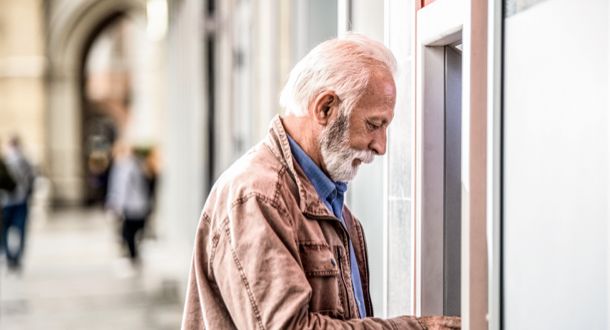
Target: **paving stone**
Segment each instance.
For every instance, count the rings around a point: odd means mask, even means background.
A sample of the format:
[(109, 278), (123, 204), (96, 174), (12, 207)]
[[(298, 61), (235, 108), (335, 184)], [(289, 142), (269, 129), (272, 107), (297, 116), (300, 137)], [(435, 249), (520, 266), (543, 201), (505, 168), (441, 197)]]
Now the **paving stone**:
[[(181, 282), (184, 278), (171, 276), (172, 272), (167, 270), (167, 266), (175, 266), (175, 262), (167, 263), (159, 255), (149, 258), (143, 252), (143, 265), (139, 272), (132, 269), (128, 260), (123, 258), (116, 224), (109, 221), (101, 209), (66, 209), (45, 214), (45, 222), (37, 222), (33, 218), (28, 235), (24, 265), (20, 274), (9, 272), (4, 261), (0, 263), (0, 329), (21, 330), (67, 330), (76, 329), (99, 330), (143, 329), (152, 330), (179, 329), (182, 315)], [(143, 246), (155, 246), (148, 241)], [(178, 274), (185, 272), (179, 268)]]

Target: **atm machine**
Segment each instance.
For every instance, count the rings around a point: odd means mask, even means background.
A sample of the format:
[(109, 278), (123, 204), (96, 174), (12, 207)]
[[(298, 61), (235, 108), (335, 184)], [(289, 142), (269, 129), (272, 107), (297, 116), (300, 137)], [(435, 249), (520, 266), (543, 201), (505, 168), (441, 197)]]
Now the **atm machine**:
[[(418, 40), (418, 83), (417, 141), (416, 198), (416, 238), (417, 242), (416, 289), (416, 310), (419, 315), (438, 315), (461, 316), (461, 236), (462, 214), (462, 33), (460, 23), (451, 31), (428, 31), (432, 29), (443, 29), (442, 24), (430, 23), (425, 12), (429, 8), (424, 8), (418, 18), (418, 39), (427, 33), (439, 36), (435, 39)], [(442, 15), (433, 19), (443, 19)]]

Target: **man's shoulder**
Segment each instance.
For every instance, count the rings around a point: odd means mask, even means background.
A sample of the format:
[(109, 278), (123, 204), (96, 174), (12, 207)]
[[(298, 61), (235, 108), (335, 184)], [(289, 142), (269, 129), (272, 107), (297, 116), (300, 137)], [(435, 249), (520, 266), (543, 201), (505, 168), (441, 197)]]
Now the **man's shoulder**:
[(278, 182), (287, 170), (285, 165), (271, 153), (269, 149), (262, 143), (259, 143), (229, 167), (219, 178), (214, 185), (206, 204), (210, 204), (213, 201), (215, 205), (226, 204), (234, 205), (238, 201), (248, 197), (256, 196), (271, 199), (275, 196)]

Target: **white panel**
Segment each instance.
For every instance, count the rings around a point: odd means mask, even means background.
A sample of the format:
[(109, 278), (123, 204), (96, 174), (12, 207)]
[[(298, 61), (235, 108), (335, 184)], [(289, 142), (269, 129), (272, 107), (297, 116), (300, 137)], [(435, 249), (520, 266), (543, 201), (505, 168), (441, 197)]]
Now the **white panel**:
[[(608, 300), (606, 303), (607, 307), (606, 315), (610, 315), (610, 277), (606, 273), (606, 278), (608, 282), (606, 282), (608, 292), (606, 292), (606, 296)], [(606, 113), (610, 113), (610, 80), (606, 87), (606, 96), (608, 97), (606, 107), (608, 109)], [(608, 265), (610, 265), (610, 243), (607, 247), (606, 271), (608, 272)], [(610, 48), (610, 23), (606, 28), (606, 39)], [(610, 215), (610, 191), (606, 196), (606, 205), (609, 209), (607, 210), (608, 214), (606, 215)], [(606, 224), (606, 229), (608, 237), (606, 242), (610, 241), (610, 226), (607, 219)], [(608, 164), (610, 164), (610, 134), (608, 134), (608, 160)], [(610, 79), (610, 65), (606, 65), (606, 73), (608, 78)], [(610, 49), (606, 55), (606, 63), (610, 63)], [(607, 181), (606, 183), (609, 188), (610, 186), (610, 175), (606, 176)], [(610, 114), (606, 119), (606, 123), (610, 128)], [(610, 18), (610, 7), (609, 5), (607, 11), (606, 9), (606, 13)], [(610, 320), (606, 320), (607, 324), (610, 324)]]
[(384, 0), (352, 0), (351, 30), (357, 32), (361, 32), (374, 39), (380, 42), (384, 41)]
[(487, 243), (488, 253), (488, 311), (489, 317), (488, 330), (501, 330), (500, 318), (501, 312), (501, 270), (500, 264), (501, 238), (501, 211), (500, 207), (501, 195), (501, 107), (502, 29), (502, 12), (503, 0), (490, 0), (488, 11), (488, 79), (487, 99), (488, 103), (487, 122)]
[(417, 12), (418, 18), (417, 43), (429, 46), (439, 46), (450, 44), (455, 41), (460, 39), (460, 35), (454, 33), (461, 31), (464, 23), (466, 0), (438, 0)]
[(414, 110), (413, 101), (413, 50), (414, 14), (415, 0), (385, 0), (385, 41), (396, 57), (398, 64), (398, 73), (395, 79), (397, 90), (397, 96), (394, 119), (388, 130), (388, 140), (385, 175), (386, 183), (385, 193), (387, 197), (385, 204), (384, 235), (384, 270), (385, 274), (384, 301), (384, 316), (389, 317), (414, 314), (413, 295), (414, 297), (413, 238), (412, 196), (413, 192), (412, 177), (413, 159), (413, 116)]
[(252, 61), (254, 49), (252, 39), (254, 35), (253, 30), (252, 4), (251, 1), (241, 1), (236, 4), (234, 15), (233, 46), (233, 52), (237, 54), (235, 61), (232, 66), (232, 98), (233, 108), (231, 109), (233, 113), (232, 124), (234, 131), (233, 139), (235, 152), (234, 159), (238, 159), (257, 143), (254, 139), (254, 113), (252, 89), (255, 82), (260, 81), (261, 77), (253, 77), (252, 73), (253, 69), (253, 65)]
[(570, 0), (545, 1), (506, 19), (504, 114), (505, 126), (504, 185), (505, 329), (607, 329), (607, 273), (608, 131), (608, 3), (600, 0), (583, 3)]
[(126, 132), (128, 141), (136, 145), (156, 145), (160, 142), (162, 129), (161, 120), (165, 100), (164, 96), (163, 52), (164, 40), (150, 40), (146, 34), (146, 17), (134, 15), (130, 27), (130, 38), (133, 43), (133, 49), (130, 59), (130, 66), (133, 70), (132, 83), (132, 95), (130, 119)]
[(162, 147), (164, 164), (163, 176), (159, 181), (161, 195), (159, 199), (160, 228), (159, 235), (180, 251), (191, 251), (195, 236), (197, 226), (205, 198), (205, 193), (208, 188), (207, 178), (209, 160), (205, 158), (207, 141), (206, 136), (207, 118), (205, 114), (205, 106), (207, 98), (204, 82), (204, 53), (203, 37), (199, 32), (203, 10), (201, 1), (189, 0), (184, 2), (170, 23), (168, 38), (168, 102), (164, 120), (165, 134)]
[(256, 14), (253, 18), (256, 22), (255, 30), (256, 29), (254, 42), (253, 75), (251, 79), (253, 97), (255, 105), (254, 112), (252, 115), (254, 123), (253, 127), (254, 143), (260, 141), (267, 135), (270, 121), (279, 111), (279, 105), (278, 101), (283, 81), (279, 79), (280, 59), (280, 53), (279, 49), (280, 37), (280, 24), (279, 3), (272, 0), (264, 0), (256, 2), (257, 10)]
[(295, 65), (299, 61), (312, 49), (318, 44), (326, 40), (338, 36), (338, 5), (337, 0), (294, 0), (295, 29), (296, 49), (293, 50), (293, 60)]

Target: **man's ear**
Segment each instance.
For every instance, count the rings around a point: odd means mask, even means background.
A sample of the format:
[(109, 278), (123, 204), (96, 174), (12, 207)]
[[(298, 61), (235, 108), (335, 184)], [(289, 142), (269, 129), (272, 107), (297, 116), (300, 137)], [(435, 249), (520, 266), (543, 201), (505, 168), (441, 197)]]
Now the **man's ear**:
[(318, 96), (313, 103), (314, 119), (318, 124), (324, 126), (338, 113), (338, 109), (339, 101), (337, 96), (334, 91), (326, 91)]

